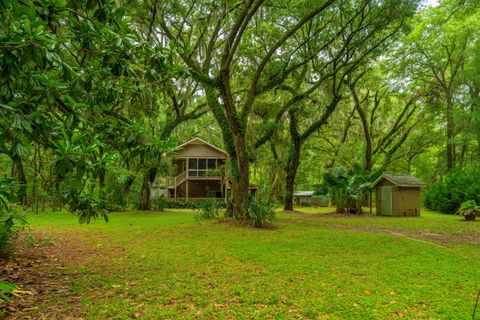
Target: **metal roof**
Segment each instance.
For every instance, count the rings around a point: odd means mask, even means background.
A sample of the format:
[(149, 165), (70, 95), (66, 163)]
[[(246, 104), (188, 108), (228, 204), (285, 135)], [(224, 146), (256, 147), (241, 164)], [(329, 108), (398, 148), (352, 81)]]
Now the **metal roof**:
[(391, 174), (384, 174), (378, 178), (373, 184), (375, 186), (379, 183), (384, 179), (389, 181), (397, 186), (402, 187), (417, 187), (426, 186), (427, 184), (415, 177), (407, 175)]
[(313, 196), (315, 192), (316, 191), (294, 191), (294, 196)]

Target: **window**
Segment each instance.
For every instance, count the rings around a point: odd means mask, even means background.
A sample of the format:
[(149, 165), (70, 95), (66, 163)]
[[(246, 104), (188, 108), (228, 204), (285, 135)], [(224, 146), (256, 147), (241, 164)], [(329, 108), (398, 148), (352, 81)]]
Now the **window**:
[(226, 160), (222, 159), (218, 159), (212, 158), (208, 159), (202, 158), (196, 159), (188, 159), (188, 175), (192, 177), (219, 177), (222, 175), (221, 166), (223, 166)]
[(198, 169), (202, 170), (206, 169), (207, 163), (207, 159), (198, 159)]
[(197, 159), (189, 159), (189, 169), (197, 169)]
[(216, 169), (216, 159), (208, 159), (207, 168), (210, 169)]

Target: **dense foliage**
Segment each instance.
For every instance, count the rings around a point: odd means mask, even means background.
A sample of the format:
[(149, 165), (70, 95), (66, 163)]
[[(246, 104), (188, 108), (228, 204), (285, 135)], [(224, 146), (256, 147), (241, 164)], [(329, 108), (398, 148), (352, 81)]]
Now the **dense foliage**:
[(480, 182), (478, 178), (480, 175), (480, 166), (476, 165), (462, 170), (459, 169), (450, 173), (443, 177), (443, 179), (431, 187), (426, 194), (424, 202), (428, 208), (440, 211), (447, 214), (455, 214), (457, 211), (465, 201), (473, 201), (480, 204)]
[(11, 204), (14, 198), (12, 192), (13, 183), (9, 180), (0, 181), (0, 257), (4, 257), (9, 255), (15, 246), (14, 240), (18, 232), (28, 225), (24, 216), (19, 213)]
[(350, 209), (357, 209), (361, 211), (361, 208), (365, 203), (367, 192), (371, 187), (372, 179), (369, 172), (365, 171), (361, 166), (355, 165), (350, 171), (343, 167), (335, 167), (325, 173), (323, 178), (324, 183), (317, 188), (316, 193), (321, 194), (328, 194), (332, 202), (337, 208), (337, 212), (342, 213), (349, 212)]

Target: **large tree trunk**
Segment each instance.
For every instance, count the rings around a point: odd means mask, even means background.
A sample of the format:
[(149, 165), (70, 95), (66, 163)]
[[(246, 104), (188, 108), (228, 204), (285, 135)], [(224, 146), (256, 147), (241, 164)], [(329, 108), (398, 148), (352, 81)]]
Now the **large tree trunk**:
[(362, 123), (362, 127), (364, 132), (365, 146), (365, 162), (364, 167), (365, 171), (366, 171), (370, 172), (372, 168), (372, 142), (369, 129), (368, 124), (364, 110), (358, 105), (357, 110), (359, 114)]
[(150, 210), (150, 204), (151, 196), (150, 187), (151, 183), (153, 183), (156, 177), (157, 172), (157, 168), (156, 167), (152, 167), (147, 170), (147, 171), (143, 179), (141, 191), (141, 196), (139, 206), (139, 210)]
[(290, 171), (289, 171), (286, 176), (286, 193), (284, 205), (284, 210), (288, 211), (292, 211), (293, 209), (293, 198), (295, 182), (296, 172)]
[(295, 183), (296, 176), (300, 162), (300, 148), (296, 146), (292, 152), (292, 158), (287, 165), (286, 180), (286, 194), (284, 206), (284, 210), (293, 211), (293, 197), (294, 193)]
[(125, 206), (128, 206), (129, 202), (129, 197), (131, 189), (136, 177), (135, 175), (130, 175), (124, 183), (123, 186), (123, 193)]
[(350, 85), (351, 92), (352, 92), (355, 104), (355, 108), (359, 116), (361, 121), (364, 134), (365, 146), (365, 158), (364, 169), (369, 172), (371, 171), (372, 167), (372, 141), (370, 133), (370, 130), (365, 110), (362, 107), (361, 102), (355, 90), (355, 85)]
[(18, 155), (15, 155), (12, 159), (12, 167), (11, 174), (12, 178), (16, 180), (19, 185), (18, 187), (17, 194), (17, 201), (22, 204), (26, 204), (27, 188), (27, 182), (22, 160)]
[(228, 88), (222, 88), (222, 99), (225, 103), (229, 103), (229, 106), (224, 105), (220, 105), (218, 92), (216, 89), (209, 87), (205, 89), (206, 94), (209, 107), (221, 128), (223, 140), (229, 157), (231, 175), (230, 178), (232, 183), (230, 204), (227, 208), (227, 215), (236, 217), (239, 219), (245, 219), (247, 202), (249, 195), (249, 163), (247, 153), (244, 130), (241, 127), (241, 121), (235, 113), (233, 106), (232, 98)]
[(244, 138), (238, 135), (234, 135), (234, 141), (236, 152), (237, 157), (236, 162), (237, 167), (231, 169), (235, 171), (232, 174), (232, 214), (236, 217), (240, 219), (245, 218), (246, 212), (246, 207), (249, 195), (249, 163), (246, 152), (246, 148)]
[(293, 197), (295, 184), (295, 180), (299, 165), (300, 165), (301, 147), (302, 142), (297, 130), (297, 122), (295, 114), (292, 112), (288, 114), (290, 114), (290, 133), (292, 141), (292, 144), (290, 152), (288, 156), (286, 168), (286, 193), (284, 206), (284, 210), (289, 211), (293, 211)]
[(131, 187), (132, 186), (134, 181), (135, 181), (136, 176), (134, 175), (130, 175), (124, 183), (123, 188), (123, 194), (125, 199), (125, 203), (128, 204), (128, 198), (130, 193)]
[(454, 131), (453, 108), (453, 103), (451, 97), (448, 96), (447, 99), (447, 171), (451, 171), (454, 169), (455, 163), (455, 147), (453, 139), (454, 139)]
[(285, 201), (284, 210), (293, 211), (293, 194), (295, 190), (295, 179), (297, 176), (298, 168), (300, 164), (301, 141), (298, 139), (293, 142), (292, 149), (289, 156), (287, 164), (287, 170), (286, 174), (287, 174), (285, 187), (286, 187)]

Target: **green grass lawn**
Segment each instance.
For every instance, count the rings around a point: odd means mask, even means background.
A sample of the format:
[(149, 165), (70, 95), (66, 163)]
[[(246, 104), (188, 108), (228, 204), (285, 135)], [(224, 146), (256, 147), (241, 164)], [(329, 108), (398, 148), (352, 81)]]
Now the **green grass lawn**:
[(128, 319), (133, 316), (146, 319), (216, 319), (395, 319), (404, 317), (410, 319), (470, 319), (480, 284), (480, 222), (465, 223), (459, 217), (426, 212), (419, 218), (351, 217), (333, 217), (317, 215), (313, 208), (299, 208), (304, 214), (280, 213), (275, 228), (262, 230), (238, 226), (224, 219), (196, 222), (192, 212), (139, 213), (135, 212), (111, 214), (109, 224), (97, 220), (89, 225), (79, 225), (72, 215), (65, 213), (45, 213), (29, 216), (32, 232), (49, 238), (51, 245), (64, 247), (55, 257), (62, 260), (69, 278), (70, 295), (78, 296), (85, 319)]

